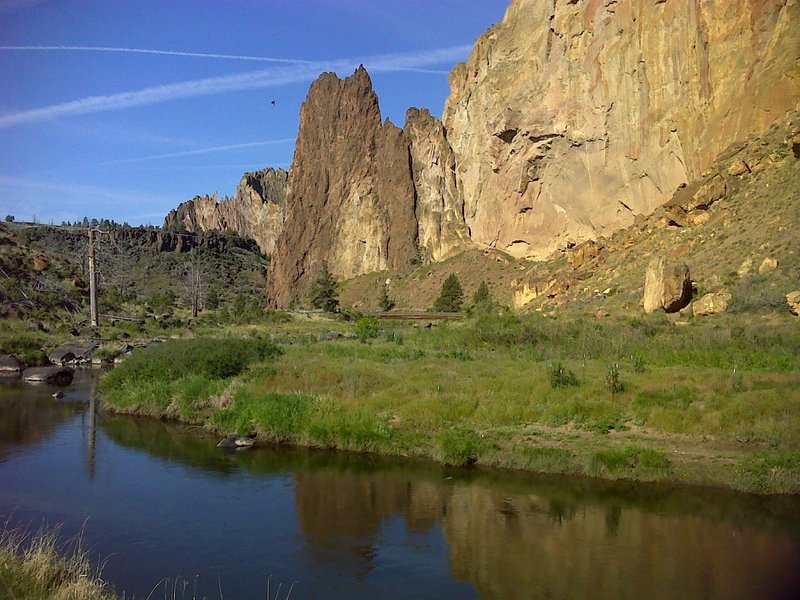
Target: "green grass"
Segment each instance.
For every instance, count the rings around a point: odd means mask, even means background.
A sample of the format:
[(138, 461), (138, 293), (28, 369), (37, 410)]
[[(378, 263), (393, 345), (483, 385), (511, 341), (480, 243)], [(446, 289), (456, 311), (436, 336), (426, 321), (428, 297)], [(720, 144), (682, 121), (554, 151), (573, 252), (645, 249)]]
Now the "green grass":
[[(272, 334), (303, 342), (284, 345), (282, 353), (270, 343), (256, 339), (205, 339), (169, 343), (134, 356), (104, 378), (102, 387), (110, 404), (125, 412), (173, 417), (224, 432), (255, 433), (263, 440), (407, 456), (426, 456), (447, 464), (481, 464), (618, 478), (711, 481), (759, 491), (800, 491), (800, 476), (791, 468), (769, 480), (750, 462), (733, 476), (712, 458), (731, 454), (738, 461), (760, 451), (767, 459), (800, 450), (800, 384), (799, 333), (796, 327), (730, 320), (729, 326), (700, 322), (681, 329), (662, 319), (623, 320), (607, 322), (482, 316), (459, 323), (440, 325), (431, 330), (395, 323), (391, 338), (322, 342), (292, 322)], [(610, 390), (607, 365), (617, 365), (617, 385)], [(692, 363), (700, 345), (711, 356), (699, 364)], [(668, 454), (681, 465), (663, 462)], [(328, 320), (327, 329), (336, 329), (337, 322)]]

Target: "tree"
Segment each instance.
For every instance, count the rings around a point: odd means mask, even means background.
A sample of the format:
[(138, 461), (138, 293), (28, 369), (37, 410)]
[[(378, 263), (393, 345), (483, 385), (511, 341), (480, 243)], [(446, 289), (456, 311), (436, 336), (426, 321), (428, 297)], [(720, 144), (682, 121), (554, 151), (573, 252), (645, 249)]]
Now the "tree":
[(394, 308), (395, 304), (394, 300), (390, 298), (388, 286), (385, 282), (382, 288), (382, 292), (380, 300), (380, 306), (383, 311), (389, 311)]
[(493, 308), (494, 304), (487, 285), (483, 280), (472, 298), (471, 310), (477, 313), (489, 313)]
[(463, 303), (463, 291), (460, 282), (455, 274), (451, 274), (443, 283), (439, 296), (432, 307), (434, 311), (441, 312), (456, 312), (460, 311)]
[(326, 262), (323, 262), (319, 275), (312, 285), (310, 296), (310, 302), (314, 308), (322, 309), (328, 312), (334, 312), (338, 309), (339, 302), (335, 288), (337, 283), (330, 272)]
[(219, 294), (216, 287), (210, 287), (206, 293), (205, 304), (206, 307), (212, 310), (217, 309), (220, 305), (220, 301)]
[(15, 218), (13, 215), (9, 214), (10, 215), (6, 215), (5, 220), (6, 222), (10, 223), (14, 222)]

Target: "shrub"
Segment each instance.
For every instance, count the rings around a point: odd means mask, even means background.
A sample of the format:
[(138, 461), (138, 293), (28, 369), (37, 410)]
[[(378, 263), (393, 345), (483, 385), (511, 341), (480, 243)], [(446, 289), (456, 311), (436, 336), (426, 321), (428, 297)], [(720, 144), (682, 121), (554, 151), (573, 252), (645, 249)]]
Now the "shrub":
[(556, 389), (563, 387), (578, 386), (579, 382), (574, 372), (567, 368), (563, 367), (561, 362), (548, 365), (548, 376), (551, 388)]
[(370, 339), (377, 338), (380, 332), (377, 318), (370, 316), (362, 316), (356, 323), (356, 333), (359, 339), (363, 342), (365, 342)]
[(605, 386), (612, 395), (623, 392), (625, 387), (620, 374), (619, 364), (615, 363), (607, 365), (605, 377)]
[(276, 357), (282, 353), (281, 349), (267, 339), (206, 339), (178, 340), (135, 351), (132, 356), (104, 377), (101, 385), (108, 390), (142, 382), (171, 382), (188, 375), (204, 375), (213, 379), (225, 379), (238, 375), (251, 363)]

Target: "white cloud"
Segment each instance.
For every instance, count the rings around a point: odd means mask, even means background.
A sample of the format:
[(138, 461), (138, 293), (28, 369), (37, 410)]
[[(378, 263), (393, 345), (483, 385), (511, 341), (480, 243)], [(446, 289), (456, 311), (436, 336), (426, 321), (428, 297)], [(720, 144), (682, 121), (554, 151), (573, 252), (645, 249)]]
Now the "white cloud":
[(443, 71), (429, 70), (425, 68), (445, 63), (450, 64), (465, 57), (470, 49), (469, 45), (442, 49), (368, 57), (362, 60), (343, 60), (297, 64), (289, 67), (252, 71), (226, 76), (199, 79), (151, 87), (133, 91), (101, 96), (91, 96), (72, 101), (40, 108), (10, 113), (0, 116), (0, 129), (58, 118), (130, 108), (193, 97), (260, 88), (283, 86), (315, 79), (321, 71), (351, 71), (362, 62), (368, 70), (375, 72), (416, 71), (439, 73)]

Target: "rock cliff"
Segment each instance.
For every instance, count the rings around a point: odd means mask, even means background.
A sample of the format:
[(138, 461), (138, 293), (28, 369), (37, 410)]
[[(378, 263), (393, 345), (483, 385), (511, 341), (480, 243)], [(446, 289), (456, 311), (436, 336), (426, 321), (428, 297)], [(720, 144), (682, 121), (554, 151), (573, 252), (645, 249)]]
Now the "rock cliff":
[(299, 131), (289, 181), (285, 226), (277, 242), (269, 276), (269, 300), (274, 305), (283, 306), (304, 297), (323, 261), (327, 261), (331, 273), (338, 279), (347, 278), (372, 271), (407, 267), (416, 257), (417, 224), (414, 213), (415, 195), (409, 146), (404, 133), (387, 120), (382, 124), (378, 101), (366, 70), (361, 66), (351, 77), (341, 80), (334, 74), (326, 72), (312, 84), (301, 110)]
[(795, 0), (739, 0), (727, 2), (661, 0), (650, 2), (627, 0), (513, 0), (503, 21), (481, 36), (467, 62), (451, 72), (451, 93), (442, 118), (456, 159), (457, 182), (472, 240), (519, 256), (544, 258), (569, 243), (608, 234), (668, 201), (679, 185), (699, 178), (726, 146), (766, 127), (798, 103), (800, 95), (800, 35), (800, 4)]
[(468, 246), (496, 248), (519, 258), (543, 259), (585, 241), (606, 237), (668, 202), (679, 188), (703, 179), (718, 156), (736, 142), (762, 131), (800, 103), (800, 0), (738, 0), (729, 2), (661, 0), (513, 0), (503, 20), (480, 37), (467, 61), (453, 69), (442, 123), (426, 110), (409, 109), (403, 130), (382, 121), (377, 98), (364, 68), (343, 81), (328, 72), (313, 83), (303, 107), (287, 195), (285, 225), (278, 237), (270, 270), (268, 297), (272, 305), (283, 306), (302, 299), (324, 260), (339, 280), (372, 271), (404, 268), (418, 261), (439, 261)]
[(288, 174), (285, 170), (268, 168), (260, 171), (244, 174), (233, 197), (218, 201), (216, 193), (212, 196), (197, 196), (193, 200), (182, 203), (165, 218), (164, 229), (186, 231), (194, 233), (231, 229), (241, 236), (254, 239), (264, 254), (271, 254), (274, 249), (275, 241), (283, 227), (284, 211)]

